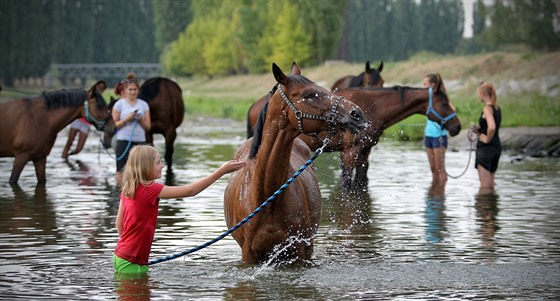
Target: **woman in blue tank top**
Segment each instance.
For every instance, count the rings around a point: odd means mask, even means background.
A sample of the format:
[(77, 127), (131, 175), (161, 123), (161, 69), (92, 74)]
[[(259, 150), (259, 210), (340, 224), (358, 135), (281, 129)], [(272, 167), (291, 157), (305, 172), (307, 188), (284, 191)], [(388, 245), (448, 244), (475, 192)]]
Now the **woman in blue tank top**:
[[(432, 175), (432, 183), (440, 185), (444, 184), (447, 180), (447, 174), (445, 168), (445, 154), (448, 143), (447, 131), (437, 122), (427, 119), (424, 133), (425, 137), (424, 142), (430, 167)], [(434, 74), (427, 74), (423, 79), (423, 84), (424, 88), (441, 89), (445, 92), (445, 87), (443, 86), (443, 82), (439, 73)]]

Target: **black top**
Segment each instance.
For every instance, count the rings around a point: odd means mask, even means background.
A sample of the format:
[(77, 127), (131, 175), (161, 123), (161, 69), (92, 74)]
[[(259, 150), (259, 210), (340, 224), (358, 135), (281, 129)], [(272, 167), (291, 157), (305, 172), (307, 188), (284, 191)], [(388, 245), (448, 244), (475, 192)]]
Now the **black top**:
[[(501, 116), (501, 110), (499, 109), (495, 109), (493, 105), (491, 107), (493, 111), (493, 116), (495, 121), (496, 127), (494, 135), (491, 141), (487, 144), (480, 141), (478, 141), (477, 146), (491, 145), (496, 147), (501, 148), (501, 144), (499, 136), (499, 131), (501, 124), (502, 117)], [(488, 127), (487, 122), (485, 118), (483, 118), (483, 113), (482, 113), (479, 119), (479, 124), (480, 128), (479, 132), (482, 134), (487, 134), (487, 131)]]

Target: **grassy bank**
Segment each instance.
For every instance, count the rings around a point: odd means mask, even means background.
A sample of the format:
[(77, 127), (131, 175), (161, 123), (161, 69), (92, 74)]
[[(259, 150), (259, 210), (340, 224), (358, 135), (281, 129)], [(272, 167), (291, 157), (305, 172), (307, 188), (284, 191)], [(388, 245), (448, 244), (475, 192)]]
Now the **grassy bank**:
[[(497, 87), (499, 103), (503, 111), (503, 127), (527, 126), (531, 127), (546, 126), (560, 126), (560, 71), (560, 52), (548, 53), (518, 52), (494, 52), (468, 56), (442, 56), (431, 53), (419, 53), (407, 61), (397, 62), (385, 61), (382, 75), (385, 80), (385, 87), (397, 85), (419, 87), (424, 74), (437, 72), (442, 75), (451, 100), (457, 109), (458, 115), (465, 128), (477, 122), (482, 106), (475, 95), (476, 87), (483, 81), (490, 81)], [(182, 87), (187, 114), (245, 120), (248, 109), (255, 101), (267, 93), (275, 85), (274, 75), (270, 72), (264, 74), (209, 78), (176, 78), (177, 82)], [(328, 89), (338, 78), (348, 75), (356, 75), (364, 71), (365, 62), (353, 64), (340, 62), (329, 62), (320, 66), (312, 67), (301, 66), (303, 75)], [(415, 115), (386, 130), (384, 135), (406, 139), (421, 139), (423, 135), (423, 127), (426, 117), (422, 115)], [(37, 94), (42, 90), (39, 86), (3, 89), (0, 93), (0, 101)], [(290, 66), (280, 66), (287, 74), (290, 70)], [(104, 95), (108, 100), (112, 89), (108, 89)], [(372, 66), (378, 66), (380, 61), (371, 61)]]
[[(387, 86), (399, 85), (420, 87), (423, 75), (437, 71), (442, 75), (452, 101), (457, 108), (458, 115), (465, 128), (477, 122), (482, 106), (475, 95), (476, 87), (483, 81), (490, 81), (497, 87), (499, 100), (504, 116), (503, 127), (528, 126), (560, 126), (560, 100), (558, 95), (550, 95), (559, 89), (560, 52), (543, 54), (533, 53), (515, 53), (495, 52), (470, 56), (440, 56), (428, 53), (421, 53), (404, 62), (385, 62), (382, 74)], [(206, 79), (177, 79), (184, 91), (187, 114), (205, 115), (217, 117), (245, 120), (247, 111), (251, 104), (268, 92), (275, 82), (272, 73), (258, 75), (252, 75)], [(364, 70), (365, 63), (355, 64), (334, 62), (315, 67), (302, 67), (302, 74), (328, 89), (340, 77), (351, 74), (356, 75)], [(414, 140), (423, 138), (424, 115), (415, 115), (386, 130), (384, 135)], [(281, 66), (285, 72), (289, 72), (289, 66)], [(374, 67), (380, 63), (372, 61)]]

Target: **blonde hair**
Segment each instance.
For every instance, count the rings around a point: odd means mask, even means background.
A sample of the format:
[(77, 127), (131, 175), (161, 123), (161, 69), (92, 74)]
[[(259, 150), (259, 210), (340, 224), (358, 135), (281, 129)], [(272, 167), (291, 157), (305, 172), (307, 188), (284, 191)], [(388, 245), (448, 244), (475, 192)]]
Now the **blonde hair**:
[(434, 84), (436, 90), (440, 90), (446, 93), (447, 93), (441, 75), (438, 73), (430, 73), (425, 76), (425, 78), (427, 78), (430, 83)]
[(487, 82), (482, 82), (478, 88), (477, 89), (478, 94), (481, 95), (488, 96), (491, 101), (492, 105), (496, 107), (497, 105), (497, 96), (496, 91), (494, 87), (491, 83)]
[(139, 145), (132, 148), (130, 151), (127, 162), (125, 166), (123, 176), (122, 193), (129, 198), (134, 199), (136, 190), (139, 184), (148, 185), (154, 180), (153, 177), (154, 172), (156, 155), (158, 152), (152, 145)]

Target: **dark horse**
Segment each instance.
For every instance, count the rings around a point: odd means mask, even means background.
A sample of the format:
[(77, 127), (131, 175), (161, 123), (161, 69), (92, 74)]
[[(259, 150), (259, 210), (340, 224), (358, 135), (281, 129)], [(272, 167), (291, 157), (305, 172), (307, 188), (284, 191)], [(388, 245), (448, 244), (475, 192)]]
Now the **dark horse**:
[(377, 68), (372, 69), (368, 60), (365, 66), (365, 71), (356, 76), (351, 75), (345, 76), (339, 79), (332, 85), (331, 90), (333, 92), (350, 87), (382, 87), (384, 83), (384, 79), (382, 78), (380, 74), (383, 69), (383, 60)]
[(19, 99), (0, 104), (0, 127), (2, 131), (0, 138), (0, 157), (15, 157), (9, 182), (13, 184), (17, 182), (24, 167), (28, 161), (33, 161), (38, 182), (46, 183), (46, 164), (47, 158), (55, 142), (58, 133), (75, 119), (81, 117), (85, 118), (94, 125), (96, 129), (104, 132), (103, 145), (108, 146), (115, 131), (115, 124), (109, 112), (108, 107), (100, 93), (92, 86), (88, 92), (81, 89), (46, 92), (34, 99), (27, 98)]
[[(338, 91), (335, 94), (350, 100), (356, 104), (366, 113), (367, 125), (365, 129), (357, 134), (347, 133), (337, 133), (324, 151), (341, 151), (341, 185), (345, 188), (353, 188), (362, 189), (366, 188), (368, 183), (367, 172), (369, 166), (368, 159), (372, 147), (377, 144), (381, 135), (385, 129), (414, 114), (422, 114), (427, 115), (429, 119), (440, 123), (454, 137), (461, 131), (461, 124), (453, 109), (446, 93), (439, 86), (433, 90), (422, 88), (416, 88), (395, 86), (386, 88), (349, 88)], [(300, 138), (312, 149), (316, 149), (322, 145), (322, 141), (316, 138), (302, 135)]]
[(176, 82), (164, 77), (155, 77), (147, 80), (141, 85), (139, 93), (139, 98), (144, 100), (149, 104), (151, 123), (151, 128), (149, 132), (146, 132), (146, 142), (153, 145), (153, 134), (162, 134), (165, 139), (165, 159), (167, 167), (167, 172), (172, 172), (172, 163), (174, 148), (174, 142), (177, 136), (176, 129), (180, 126), (183, 121), (185, 111), (181, 88)]
[[(383, 62), (381, 62), (377, 69), (370, 68), (369, 60), (365, 66), (365, 72), (363, 72), (357, 76), (348, 75), (336, 81), (332, 86), (331, 91), (338, 90), (349, 87), (383, 87), (384, 81), (380, 74), (383, 68)], [(271, 96), (275, 92), (276, 86), (274, 86), (268, 94), (262, 97), (249, 108), (247, 119), (247, 138), (253, 137), (253, 127), (255, 126), (257, 119), (264, 104)], [(291, 72), (292, 74), (301, 75), (301, 69), (293, 63)]]
[[(310, 157), (310, 150), (304, 142), (297, 138), (301, 133), (315, 133), (329, 130), (333, 134), (341, 130), (347, 129), (355, 133), (364, 127), (365, 121), (362, 111), (355, 105), (342, 97), (338, 97), (303, 76), (295, 74), (285, 75), (277, 65), (273, 63), (272, 70), (278, 85), (277, 89), (263, 108), (255, 130), (255, 137), (248, 139), (235, 154), (234, 158), (247, 161), (246, 167), (232, 174), (225, 190), (224, 201), (225, 218), (228, 228), (234, 226), (264, 202), (292, 176)], [(279, 195), (277, 199), (232, 234), (242, 250), (242, 260), (247, 263), (256, 263), (268, 260), (290, 260), (299, 261), (309, 259), (312, 253), (313, 245), (312, 241), (320, 222), (321, 208), (321, 195), (314, 171), (308, 167)], [(274, 256), (276, 248), (284, 248), (278, 256)]]
[[(177, 136), (176, 129), (180, 126), (183, 121), (185, 110), (182, 94), (182, 90), (176, 82), (170, 79), (163, 77), (156, 77), (146, 80), (140, 87), (139, 98), (146, 101), (148, 103), (150, 110), (151, 126), (150, 131), (146, 132), (146, 142), (153, 145), (153, 134), (162, 134), (165, 139), (165, 159), (168, 174), (172, 171), (172, 163), (174, 148), (174, 142)], [(112, 98), (109, 106), (111, 109), (117, 100)]]

